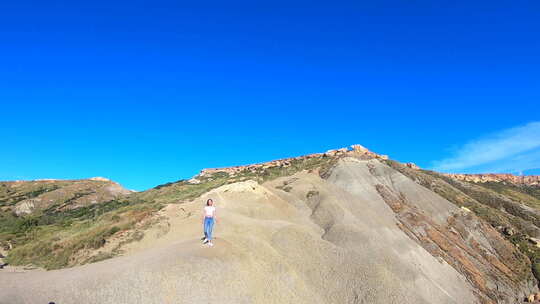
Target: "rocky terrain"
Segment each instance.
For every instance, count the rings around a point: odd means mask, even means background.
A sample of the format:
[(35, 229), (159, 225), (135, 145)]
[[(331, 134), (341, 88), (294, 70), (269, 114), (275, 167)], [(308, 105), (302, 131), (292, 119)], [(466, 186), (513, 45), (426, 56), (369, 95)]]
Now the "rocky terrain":
[(540, 187), (540, 176), (531, 175), (527, 176), (519, 176), (511, 174), (445, 174), (452, 178), (469, 182), (478, 183), (494, 182), (499, 183), (509, 183), (517, 185), (521, 185), (536, 186)]
[(352, 145), (351, 148), (345, 148), (330, 150), (324, 153), (318, 153), (295, 157), (276, 160), (257, 164), (220, 168), (215, 168), (203, 169), (199, 175), (202, 176), (218, 173), (225, 173), (231, 175), (233, 175), (247, 171), (254, 172), (275, 167), (289, 167), (294, 161), (325, 157), (338, 157), (346, 155), (354, 155), (367, 158), (388, 159), (388, 156), (384, 155), (380, 155), (370, 151), (366, 148), (360, 145)]
[[(31, 197), (20, 200), (4, 195), (5, 208), (0, 228), (0, 237), (9, 265), (0, 270), (0, 303), (202, 303), (517, 303), (540, 300), (538, 281), (540, 273), (540, 194), (534, 184), (494, 180), (482, 182), (420, 169), (412, 163), (402, 164), (357, 145), (350, 148), (238, 167), (206, 169), (191, 179), (168, 183), (140, 193), (123, 194), (107, 202), (75, 205), (65, 209), (54, 203), (55, 209), (34, 208), (29, 215), (12, 207)], [(218, 212), (215, 246), (211, 248), (201, 245), (201, 210), (207, 197), (215, 200)], [(43, 267), (50, 270), (30, 270), (12, 271), (14, 265)]]

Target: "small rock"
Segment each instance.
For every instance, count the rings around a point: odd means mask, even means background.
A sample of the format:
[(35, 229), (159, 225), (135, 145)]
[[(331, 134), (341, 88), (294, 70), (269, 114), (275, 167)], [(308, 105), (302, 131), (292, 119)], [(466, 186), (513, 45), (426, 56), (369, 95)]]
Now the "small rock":
[(370, 151), (366, 148), (358, 144), (355, 145), (353, 145), (350, 147), (354, 150), (353, 151), (361, 153), (366, 153)]
[(337, 150), (328, 150), (326, 153), (325, 151), (325, 155), (330, 156), (335, 156), (339, 153), (338, 152)]
[(418, 166), (414, 163), (411, 162), (409, 163), (404, 164), (409, 168), (417, 170), (421, 169), (418, 167), (420, 166)]
[(93, 178), (89, 178), (89, 180), (98, 181), (103, 181), (110, 182), (111, 180), (107, 178), (101, 177), (91, 177)]
[(515, 234), (515, 230), (513, 228), (509, 227), (505, 227), (503, 231), (504, 233), (505, 234), (509, 236), (511, 236)]
[(13, 246), (8, 240), (7, 244), (4, 244), (3, 249), (6, 251), (12, 250), (13, 248)]
[(529, 243), (530, 242), (535, 245), (535, 246), (540, 247), (540, 239), (531, 237), (529, 237), (528, 241), (529, 239)]
[(533, 302), (535, 301), (535, 294), (532, 294), (528, 296), (527, 301), (528, 302), (532, 303)]
[(535, 294), (535, 299), (536, 301), (540, 301), (540, 292)]
[(195, 178), (192, 178), (187, 181), (189, 184), (197, 184), (201, 183), (201, 181)]

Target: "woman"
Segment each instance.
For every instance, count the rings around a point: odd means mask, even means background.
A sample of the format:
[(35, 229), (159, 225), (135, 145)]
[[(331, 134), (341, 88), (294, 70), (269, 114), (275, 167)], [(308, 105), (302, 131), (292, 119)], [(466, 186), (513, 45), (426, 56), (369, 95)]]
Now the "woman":
[(213, 246), (212, 239), (212, 233), (214, 222), (216, 219), (217, 221), (216, 214), (216, 209), (213, 205), (213, 201), (212, 199), (208, 199), (204, 208), (203, 217), (203, 221), (204, 233), (205, 237), (203, 239), (203, 244), (208, 244), (209, 246)]

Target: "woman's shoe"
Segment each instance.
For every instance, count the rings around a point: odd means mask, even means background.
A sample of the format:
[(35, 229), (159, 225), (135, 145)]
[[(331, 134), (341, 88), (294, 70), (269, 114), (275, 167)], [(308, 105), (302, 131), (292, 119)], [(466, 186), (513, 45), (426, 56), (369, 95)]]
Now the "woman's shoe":
[(213, 245), (213, 244), (210, 240), (208, 243), (209, 248), (210, 247), (214, 246)]
[(209, 243), (209, 240), (205, 238), (203, 242), (203, 244), (205, 244)]

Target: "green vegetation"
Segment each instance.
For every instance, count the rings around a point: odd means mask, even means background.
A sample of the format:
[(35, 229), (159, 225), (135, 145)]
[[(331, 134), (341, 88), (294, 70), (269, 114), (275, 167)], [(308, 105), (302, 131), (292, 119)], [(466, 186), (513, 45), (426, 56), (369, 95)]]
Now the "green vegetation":
[(426, 170), (419, 170), (411, 169), (397, 162), (388, 159), (385, 164), (387, 164), (423, 186), (433, 191), (449, 201), (461, 207), (466, 207), (495, 227), (499, 226), (510, 227), (514, 227), (525, 233), (530, 232), (536, 228), (536, 219), (529, 214), (525, 214), (517, 204), (513, 204), (508, 199), (489, 189), (483, 188), (474, 184), (454, 180), (437, 172)]
[(47, 213), (54, 210), (59, 211), (92, 204), (105, 202), (116, 199), (129, 193), (129, 191), (123, 189), (114, 183), (109, 181), (95, 180), (43, 180), (39, 181), (0, 182), (0, 206), (1, 210), (11, 209), (14, 210), (16, 204), (28, 199), (31, 207), (29, 211), (38, 213), (43, 211)]
[(158, 186), (145, 192), (133, 194), (133, 196), (146, 201), (153, 201), (161, 203), (179, 203), (197, 198), (206, 192), (223, 185), (246, 180), (254, 180), (260, 183), (284, 176), (289, 176), (303, 170), (311, 170), (318, 169), (321, 173), (325, 172), (336, 163), (337, 158), (333, 157), (321, 157), (311, 158), (302, 158), (291, 160), (289, 166), (275, 166), (267, 168), (262, 167), (251, 169), (247, 168), (236, 174), (230, 175), (225, 172), (218, 172), (211, 174), (197, 177), (198, 183), (191, 183), (187, 180), (183, 180)]
[(425, 187), (430, 189), (449, 201), (459, 206), (466, 207), (494, 227), (511, 227), (517, 232), (511, 235), (503, 234), (505, 238), (518, 247), (521, 253), (525, 254), (531, 262), (533, 275), (540, 281), (540, 248), (528, 240), (530, 235), (535, 235), (539, 230), (540, 221), (532, 214), (527, 212), (511, 199), (520, 198), (519, 202), (528, 206), (539, 209), (540, 189), (532, 187), (522, 187), (514, 185), (499, 183), (474, 183), (455, 180), (434, 171), (411, 169), (395, 161), (387, 160), (385, 163)]
[[(7, 262), (14, 265), (25, 265), (30, 264), (50, 269), (55, 269), (82, 263), (95, 261), (95, 257), (85, 261), (76, 258), (81, 251), (98, 249), (106, 244), (106, 240), (118, 232), (133, 229), (135, 225), (161, 207), (159, 204), (136, 201), (120, 200), (122, 201), (113, 201), (61, 212), (52, 212), (24, 217), (18, 217), (8, 212), (0, 213), (0, 243), (5, 246), (9, 243), (15, 248), (8, 253)], [(102, 252), (101, 257), (106, 256)]]
[(523, 233), (519, 232), (511, 236), (507, 236), (507, 240), (508, 239), (519, 248), (520, 252), (521, 252), (527, 256), (531, 262), (531, 268), (532, 272), (536, 279), (540, 281), (540, 248), (538, 247), (530, 241), (528, 236)]
[(493, 182), (486, 182), (484, 183), (474, 183), (476, 185), (492, 190), (509, 198), (514, 201), (519, 202), (533, 208), (540, 209), (540, 187), (531, 186), (525, 185), (517, 185), (509, 183)]
[(62, 182), (56, 183), (41, 183), (37, 182), (32, 184), (25, 184), (18, 187), (13, 187), (14, 182), (0, 182), (0, 206), (9, 206), (14, 205), (19, 202), (28, 199), (34, 198), (38, 196), (47, 192), (53, 191), (60, 188)]
[[(122, 199), (115, 199), (100, 203), (88, 205), (74, 209), (66, 208), (74, 201), (91, 193), (84, 187), (73, 187), (57, 201), (31, 215), (19, 216), (14, 215), (9, 208), (0, 212), (0, 246), (8, 247), (8, 243), (14, 248), (8, 252), (7, 262), (13, 265), (33, 265), (49, 269), (56, 269), (81, 264), (94, 262), (113, 257), (121, 243), (111, 250), (101, 251), (102, 247), (114, 236), (121, 232), (128, 232), (125, 242), (142, 240), (144, 233), (137, 228), (140, 223), (168, 203), (180, 203), (194, 199), (208, 191), (226, 184), (248, 180), (255, 180), (261, 183), (278, 177), (291, 175), (299, 171), (318, 169), (323, 173), (336, 162), (337, 158), (327, 157), (291, 160), (288, 166), (263, 167), (246, 169), (232, 176), (222, 171), (197, 177), (198, 183), (191, 183), (186, 180), (160, 185), (145, 192), (133, 193)], [(74, 182), (32, 182), (28, 184), (21, 184), (16, 192), (8, 185), (0, 184), (0, 200), (6, 205), (11, 205), (23, 199), (31, 198)]]
[[(453, 187), (459, 190), (485, 207), (498, 211), (504, 217), (509, 219), (511, 223), (524, 233), (531, 234), (531, 228), (537, 230), (540, 225), (540, 217), (536, 213), (525, 208), (521, 205), (527, 205), (534, 208), (535, 202), (538, 198), (532, 197), (526, 202), (514, 201), (511, 196), (501, 194), (512, 190), (514, 197), (518, 192), (519, 187), (501, 183), (495, 186), (494, 183), (485, 184), (459, 181), (432, 171), (424, 171), (435, 177), (443, 180)], [(496, 186), (497, 191), (493, 190)], [(526, 194), (522, 193), (524, 198)], [(496, 226), (493, 222), (492, 225)]]

